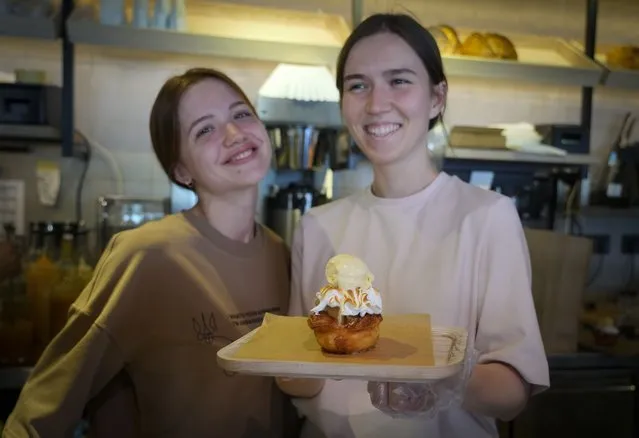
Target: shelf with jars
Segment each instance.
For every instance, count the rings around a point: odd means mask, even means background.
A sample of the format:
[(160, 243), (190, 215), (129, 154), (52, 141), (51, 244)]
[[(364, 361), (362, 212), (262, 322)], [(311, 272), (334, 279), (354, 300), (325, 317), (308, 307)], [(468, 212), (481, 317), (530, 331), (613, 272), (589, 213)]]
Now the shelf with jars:
[[(90, 280), (93, 273), (93, 259), (88, 249), (87, 230), (73, 223), (31, 223), (29, 229), (29, 242), (24, 254), (21, 272), (0, 284), (0, 302), (2, 303), (0, 315), (0, 366), (23, 366), (33, 364), (48, 344), (66, 324), (69, 309)], [(20, 242), (12, 241), (16, 246), (20, 246)]]
[(125, 6), (111, 7), (105, 15), (105, 2), (98, 6), (94, 4), (76, 8), (66, 22), (69, 38), (72, 43), (95, 46), (108, 46), (126, 50), (137, 50), (187, 55), (213, 56), (293, 63), (334, 65), (340, 48), (350, 29), (343, 17), (334, 14), (289, 8), (273, 8), (266, 5), (224, 3), (220, 2), (182, 1), (174, 2), (156, 1), (153, 9), (144, 6), (146, 2), (136, 2), (130, 7)]

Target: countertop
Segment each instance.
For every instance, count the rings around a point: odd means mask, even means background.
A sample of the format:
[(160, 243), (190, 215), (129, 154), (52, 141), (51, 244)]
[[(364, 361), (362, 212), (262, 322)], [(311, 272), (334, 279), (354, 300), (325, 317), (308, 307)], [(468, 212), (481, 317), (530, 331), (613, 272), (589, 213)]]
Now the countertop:
[(0, 391), (20, 389), (26, 381), (32, 369), (31, 367), (25, 367), (18, 366), (14, 367), (0, 367)]
[[(614, 356), (597, 352), (588, 352), (580, 351), (580, 352), (561, 354), (552, 354), (548, 355), (548, 360), (550, 371), (570, 370), (623, 369), (636, 369), (639, 373), (639, 356)], [(32, 368), (30, 367), (0, 367), (0, 391), (20, 389), (26, 381)]]
[(639, 372), (639, 356), (615, 356), (597, 352), (580, 351), (580, 352), (561, 354), (554, 354), (548, 355), (548, 360), (550, 371), (556, 370), (585, 369), (609, 369), (614, 368), (637, 369)]

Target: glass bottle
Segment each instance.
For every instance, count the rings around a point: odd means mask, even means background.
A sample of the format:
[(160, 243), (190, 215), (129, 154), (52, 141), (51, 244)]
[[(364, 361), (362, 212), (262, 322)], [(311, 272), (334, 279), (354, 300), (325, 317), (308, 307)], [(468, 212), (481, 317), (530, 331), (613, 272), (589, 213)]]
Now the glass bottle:
[(26, 281), (27, 285), (27, 292), (35, 334), (35, 347), (38, 352), (44, 349), (50, 340), (50, 299), (52, 286), (57, 282), (59, 272), (56, 263), (56, 236), (53, 224), (49, 223), (45, 225), (43, 232), (43, 247), (37, 259), (28, 268)]
[(35, 261), (40, 257), (42, 250), (42, 234), (38, 223), (32, 222), (29, 227), (28, 247), (24, 261), (25, 265), (24, 267), (28, 269), (29, 265)]
[(60, 247), (60, 258), (57, 264), (58, 273), (56, 282), (53, 286), (51, 291), (49, 312), (50, 324), (50, 337), (52, 338), (63, 328), (66, 323), (69, 307), (75, 300), (77, 296), (77, 265), (75, 262), (74, 237), (74, 231), (71, 224), (65, 224), (62, 233), (62, 237)]
[[(18, 365), (23, 364), (29, 360), (33, 339), (33, 325), (30, 318), (26, 290), (26, 285), (22, 271), (4, 281), (0, 286), (0, 363), (4, 365)], [(15, 235), (15, 227), (9, 223), (5, 227), (6, 241), (17, 249), (21, 246), (19, 240)]]
[(76, 260), (78, 272), (77, 278), (78, 280), (78, 294), (89, 284), (94, 272), (94, 261), (88, 246), (88, 230), (82, 227), (79, 227), (76, 234)]

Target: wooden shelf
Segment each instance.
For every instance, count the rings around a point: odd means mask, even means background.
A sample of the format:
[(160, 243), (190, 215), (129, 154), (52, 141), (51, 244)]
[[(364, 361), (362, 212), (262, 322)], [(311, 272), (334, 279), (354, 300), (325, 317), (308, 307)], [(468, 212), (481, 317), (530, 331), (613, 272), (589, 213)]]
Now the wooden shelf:
[(605, 53), (612, 47), (608, 45), (599, 45), (596, 50), (595, 58), (606, 70), (606, 74), (602, 83), (604, 85), (609, 87), (631, 89), (639, 89), (639, 70), (622, 69), (609, 67), (606, 62), (606, 57)]
[(598, 159), (592, 155), (584, 154), (569, 154), (565, 156), (536, 154), (532, 153), (525, 153), (507, 150), (496, 150), (465, 148), (447, 148), (445, 159), (450, 160), (469, 160), (510, 162), (525, 163), (550, 164), (572, 166), (586, 166), (599, 164)]
[(16, 141), (23, 141), (52, 142), (61, 142), (61, 137), (60, 131), (57, 127), (42, 125), (22, 125), (0, 124), (0, 139)]
[[(459, 55), (443, 57), (446, 74), (450, 76), (471, 77), (490, 79), (525, 81), (531, 83), (551, 84), (569, 86), (597, 86), (605, 73), (605, 68), (588, 58), (571, 43), (562, 39), (527, 36), (507, 35), (515, 46), (518, 54), (518, 60), (502, 60)], [(465, 37), (465, 33), (460, 33), (461, 40)]]
[(327, 65), (333, 65), (336, 61), (340, 47), (336, 45), (324, 45), (296, 43), (281, 41), (270, 41), (256, 38), (246, 39), (197, 33), (190, 33), (159, 29), (145, 28), (138, 28), (130, 26), (111, 26), (98, 23), (93, 18), (84, 16), (81, 11), (76, 10), (66, 23), (70, 40), (76, 44), (108, 46), (127, 49), (188, 55), (215, 56), (288, 63)]
[[(92, 14), (80, 8), (75, 10), (67, 23), (70, 40), (76, 44), (111, 46), (117, 48), (188, 55), (215, 56), (303, 64), (335, 65), (342, 44), (348, 36), (349, 30), (342, 16), (289, 10), (214, 3), (189, 5), (188, 32), (181, 32), (129, 26), (111, 26), (100, 24)], [(463, 56), (444, 56), (445, 72), (450, 76), (457, 76), (504, 80), (511, 80), (571, 86), (594, 86), (600, 84), (605, 68), (584, 56), (576, 47), (561, 39), (530, 36), (507, 35), (515, 45), (519, 55), (519, 61), (509, 61)], [(460, 31), (460, 38), (466, 35)]]
[[(62, 141), (61, 132), (59, 128), (55, 126), (45, 125), (30, 125), (8, 124), (0, 124), (0, 144), (5, 151), (13, 149), (19, 150), (23, 149), (30, 144), (41, 144), (60, 145)], [(78, 133), (74, 133), (74, 144), (80, 144), (85, 143), (84, 138)]]
[(0, 14), (0, 36), (7, 37), (13, 37), (37, 39), (54, 40), (58, 39), (61, 33), (60, 18), (56, 15), (49, 17), (24, 17), (5, 14)]
[[(633, 70), (613, 68), (608, 66), (606, 62), (606, 52), (613, 46), (609, 45), (598, 45), (595, 51), (595, 60), (605, 72), (599, 85), (616, 88), (625, 89), (639, 89), (639, 70)], [(572, 41), (569, 43), (578, 50), (582, 50), (583, 46), (580, 42)]]
[(604, 81), (604, 85), (611, 87), (619, 88), (632, 89), (639, 89), (639, 71), (633, 70), (624, 70), (610, 69), (606, 75)]

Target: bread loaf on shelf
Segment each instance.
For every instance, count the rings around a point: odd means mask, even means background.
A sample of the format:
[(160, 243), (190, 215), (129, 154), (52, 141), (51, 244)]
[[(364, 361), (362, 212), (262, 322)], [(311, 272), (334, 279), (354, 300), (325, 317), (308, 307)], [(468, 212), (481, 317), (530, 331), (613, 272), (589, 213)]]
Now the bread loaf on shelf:
[(488, 58), (492, 58), (508, 60), (517, 60), (518, 56), (513, 43), (506, 37), (500, 34), (494, 33), (487, 33), (483, 34), (475, 32), (466, 38), (461, 47), (461, 53), (468, 56), (474, 56)]
[(440, 25), (429, 28), (429, 30), (435, 39), (442, 55), (451, 55), (458, 54), (461, 46), (461, 43), (456, 31), (450, 25)]
[(512, 60), (517, 60), (518, 56), (514, 44), (506, 37), (497, 33), (484, 33), (474, 32), (467, 37), (462, 43), (455, 29), (448, 25), (444, 24), (430, 27), (429, 30), (435, 39), (442, 55), (463, 55), (497, 59)]
[(635, 70), (639, 70), (639, 47), (626, 45), (627, 46), (618, 46), (613, 48), (606, 53), (606, 63), (613, 68), (617, 68)]

